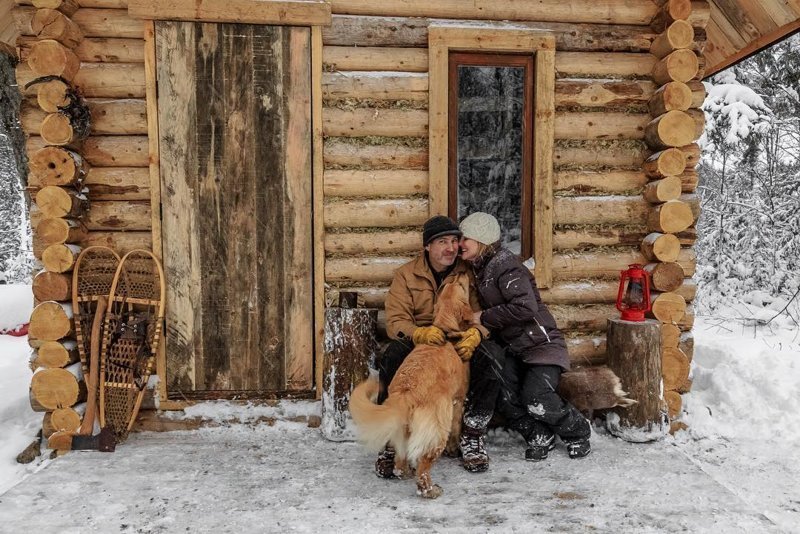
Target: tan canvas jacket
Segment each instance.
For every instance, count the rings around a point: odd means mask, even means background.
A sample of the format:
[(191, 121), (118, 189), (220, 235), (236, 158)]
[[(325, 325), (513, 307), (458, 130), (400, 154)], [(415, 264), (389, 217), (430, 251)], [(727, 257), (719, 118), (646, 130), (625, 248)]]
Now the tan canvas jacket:
[[(435, 279), (423, 253), (416, 258), (397, 269), (394, 276), (393, 281), (385, 302), (387, 331), (388, 335), (391, 339), (405, 338), (410, 340), (415, 329), (420, 326), (429, 326), (433, 321), (434, 303), (439, 291), (435, 290)], [(451, 281), (460, 273), (467, 273), (470, 278), (470, 299), (472, 308), (475, 312), (480, 310), (478, 295), (474, 285), (474, 276), (470, 267), (467, 263), (459, 258), (456, 262), (456, 266), (445, 279), (439, 289), (445, 284)]]

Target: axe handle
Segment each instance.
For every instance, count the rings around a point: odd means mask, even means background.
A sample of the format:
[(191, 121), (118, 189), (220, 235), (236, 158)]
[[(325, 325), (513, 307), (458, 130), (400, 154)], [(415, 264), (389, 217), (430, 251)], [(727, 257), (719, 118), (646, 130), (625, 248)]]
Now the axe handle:
[(90, 363), (89, 376), (87, 382), (87, 404), (82, 423), (78, 431), (78, 435), (92, 435), (97, 407), (99, 372), (100, 342), (100, 336), (108, 301), (106, 296), (100, 296), (97, 301), (97, 305), (92, 326), (90, 342)]

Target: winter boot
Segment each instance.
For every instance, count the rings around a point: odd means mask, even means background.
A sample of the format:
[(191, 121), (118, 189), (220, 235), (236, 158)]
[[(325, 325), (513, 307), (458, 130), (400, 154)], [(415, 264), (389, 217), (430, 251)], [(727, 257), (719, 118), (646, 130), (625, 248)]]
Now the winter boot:
[(582, 458), (586, 456), (591, 452), (591, 448), (589, 438), (584, 438), (566, 442), (566, 445), (569, 458), (574, 459)]
[(489, 466), (489, 458), (485, 448), (485, 432), (479, 429), (463, 426), (460, 438), (459, 446), (461, 453), (464, 467), (467, 471), (476, 473), (481, 472), (485, 472)]
[(540, 461), (545, 460), (548, 456), (549, 451), (555, 447), (555, 435), (551, 434), (548, 436), (544, 436), (538, 435), (526, 440), (528, 447), (525, 452), (525, 459), (528, 461)]
[(394, 473), (395, 459), (395, 449), (388, 444), (379, 454), (375, 464), (375, 472), (378, 477), (386, 479), (392, 479), (397, 477)]

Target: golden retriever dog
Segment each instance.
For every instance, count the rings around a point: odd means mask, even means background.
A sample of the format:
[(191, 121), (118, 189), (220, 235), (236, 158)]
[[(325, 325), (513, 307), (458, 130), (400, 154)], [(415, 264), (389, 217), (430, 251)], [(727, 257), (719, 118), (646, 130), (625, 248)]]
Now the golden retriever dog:
[[(351, 394), (350, 409), (361, 442), (376, 453), (389, 442), (396, 450), (395, 473), (401, 478), (411, 478), (412, 468), (416, 468), (417, 494), (425, 498), (435, 499), (442, 494), (442, 487), (432, 483), (430, 470), (446, 447), (450, 453), (456, 451), (460, 432), (464, 401), (468, 386), (470, 364), (461, 361), (451, 341), (442, 346), (420, 345), (415, 347), (402, 364), (388, 388), (388, 398), (381, 406), (374, 403), (379, 387), (378, 379), (373, 377), (358, 385)], [(462, 274), (454, 281), (445, 285), (435, 304), (433, 324), (441, 329), (453, 340), (455, 334), (469, 328), (472, 315), (468, 297), (469, 278)]]

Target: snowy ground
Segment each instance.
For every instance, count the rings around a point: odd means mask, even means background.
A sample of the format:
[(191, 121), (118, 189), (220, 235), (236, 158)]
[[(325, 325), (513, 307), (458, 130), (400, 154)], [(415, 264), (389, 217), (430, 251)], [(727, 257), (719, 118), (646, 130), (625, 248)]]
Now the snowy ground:
[[(744, 327), (736, 321), (707, 318), (696, 322), (693, 391), (683, 399), (690, 431), (654, 444), (631, 444), (612, 438), (599, 428), (593, 439), (594, 453), (584, 460), (569, 460), (560, 445), (544, 463), (533, 464), (522, 461), (522, 441), (504, 432), (493, 432), (488, 442), (493, 465), (488, 473), (476, 475), (465, 472), (455, 460), (444, 459), (433, 469), (434, 480), (445, 488), (444, 496), (431, 502), (416, 498), (412, 481), (381, 481), (370, 471), (373, 458), (354, 443), (332, 443), (304, 424), (281, 421), (274, 426), (237, 424), (186, 432), (135, 434), (113, 454), (77, 452), (29, 467), (18, 466), (13, 459), (35, 433), (42, 417), (27, 409), (28, 361), (26, 340), (0, 336), (0, 428), (0, 531), (14, 532), (57, 527), (60, 532), (361, 532), (365, 531), (532, 532), (796, 532), (800, 523), (800, 468), (797, 451), (800, 440), (800, 350), (798, 328), (784, 316), (765, 328)], [(265, 408), (244, 410), (226, 405), (205, 405), (194, 410), (219, 420), (231, 417), (246, 419)], [(287, 416), (319, 411), (318, 403), (292, 403), (277, 409)], [(769, 318), (774, 312), (756, 305), (748, 315)], [(0, 288), (0, 302), (9, 303), (4, 289)], [(730, 310), (731, 318), (743, 310)]]

